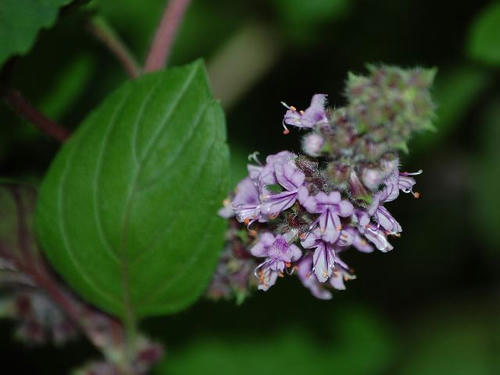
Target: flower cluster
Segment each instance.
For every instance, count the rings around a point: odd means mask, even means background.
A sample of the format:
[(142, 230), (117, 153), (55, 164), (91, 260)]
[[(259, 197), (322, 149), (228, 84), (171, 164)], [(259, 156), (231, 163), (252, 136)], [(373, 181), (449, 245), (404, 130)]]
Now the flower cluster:
[[(419, 194), (413, 191), (415, 173), (400, 172), (398, 151), (406, 151), (406, 143), (413, 131), (429, 128), (434, 111), (429, 92), (435, 71), (422, 69), (404, 70), (393, 67), (370, 67), (368, 76), (349, 75), (346, 92), (348, 106), (335, 109), (326, 108), (326, 94), (315, 94), (307, 110), (300, 111), (283, 103), (287, 110), (283, 118), (284, 134), (290, 133), (286, 125), (306, 130), (302, 142), (303, 155), (285, 151), (268, 156), (263, 164), (253, 155), (253, 163), (248, 166), (248, 176), (238, 184), (235, 191), (225, 202), (220, 214), (231, 222), (226, 249), (209, 291), (212, 296), (231, 296), (237, 283), (239, 295), (256, 281), (258, 289), (265, 291), (275, 284), (278, 278), (288, 274), (296, 274), (304, 285), (318, 298), (331, 299), (330, 288), (345, 289), (344, 282), (355, 277), (351, 269), (340, 257), (350, 246), (362, 252), (389, 251), (393, 249), (388, 237), (400, 235), (402, 228), (386, 207), (386, 203), (393, 201), (403, 192), (418, 198)], [(255, 270), (249, 273), (249, 264)]]

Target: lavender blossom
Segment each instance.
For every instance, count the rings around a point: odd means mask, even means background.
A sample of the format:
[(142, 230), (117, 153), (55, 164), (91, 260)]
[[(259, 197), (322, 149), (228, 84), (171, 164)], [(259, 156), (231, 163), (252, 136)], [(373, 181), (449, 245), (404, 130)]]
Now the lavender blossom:
[(254, 183), (250, 177), (247, 177), (239, 183), (236, 189), (236, 194), (232, 202), (232, 210), (234, 211), (239, 222), (252, 222), (256, 220), (260, 217), (260, 206), (259, 193)]
[(305, 135), (302, 142), (302, 148), (305, 154), (310, 155), (308, 156), (316, 157), (320, 156), (325, 142), (324, 138), (320, 135), (316, 133), (310, 133)]
[(312, 270), (313, 259), (312, 254), (306, 254), (298, 263), (298, 269), (297, 273), (300, 280), (305, 287), (308, 288), (313, 295), (314, 296), (319, 299), (327, 300), (332, 298), (332, 294), (321, 284), (315, 276)]
[(278, 276), (283, 276), (285, 269), (290, 267), (292, 262), (296, 261), (302, 256), (302, 251), (295, 245), (289, 242), (293, 234), (289, 233), (285, 235), (281, 235), (275, 236), (270, 233), (263, 233), (259, 238), (257, 243), (250, 249), (250, 253), (257, 257), (264, 257), (267, 259), (256, 268), (256, 272), (259, 278), (259, 284), (258, 289), (266, 291), (276, 282)]
[(306, 249), (314, 249), (312, 270), (316, 276), (316, 277), (319, 282), (326, 282), (332, 274), (335, 266), (335, 261), (336, 257), (335, 250), (332, 244), (325, 241), (322, 238), (323, 233), (318, 229), (310, 233), (301, 242), (302, 247)]
[(337, 191), (333, 191), (328, 194), (321, 192), (314, 196), (310, 196), (306, 188), (304, 187), (299, 190), (299, 201), (309, 213), (316, 214), (320, 214), (320, 216), (316, 219), (315, 224), (317, 223), (320, 229), (321, 235), (324, 241), (331, 243), (335, 242), (340, 234), (342, 227), (340, 217), (348, 217), (352, 215), (353, 211), (353, 206), (349, 201), (341, 199), (341, 194)]
[(304, 111), (299, 111), (293, 106), (289, 106), (284, 103), (281, 103), (288, 109), (284, 117), (283, 121), (285, 128), (285, 133), (288, 133), (288, 129), (286, 128), (285, 124), (302, 128), (313, 128), (315, 125), (323, 123), (329, 123), (325, 109), (327, 95), (323, 94), (315, 94), (312, 99), (309, 107)]
[(252, 156), (258, 165), (248, 165), (249, 176), (238, 184), (235, 192), (225, 202), (220, 214), (230, 221), (227, 245), (208, 293), (212, 296), (229, 296), (238, 288), (245, 294), (254, 285), (265, 292), (282, 276), (296, 274), (302, 283), (317, 299), (332, 299), (332, 289), (344, 291), (346, 281), (354, 279), (355, 275), (339, 256), (352, 247), (361, 252), (368, 253), (377, 250), (387, 252), (394, 249), (387, 236), (399, 236), (403, 229), (387, 208), (385, 204), (397, 200), (401, 191), (419, 198), (419, 193), (413, 191), (416, 173), (400, 172), (399, 151), (406, 151), (406, 143), (413, 131), (428, 128), (433, 114), (433, 105), (428, 92), (435, 72), (418, 69), (408, 71), (393, 67), (371, 67), (368, 76), (349, 75), (346, 92), (348, 103), (344, 108), (326, 109), (326, 94), (315, 94), (305, 112), (283, 103), (287, 109), (283, 119), (284, 133), (288, 133), (287, 125), (305, 129), (302, 145), (305, 156), (286, 151), (268, 156), (264, 165)]
[(266, 190), (262, 196), (262, 213), (271, 219), (275, 218), (280, 213), (291, 207), (297, 199), (299, 189), (302, 185), (305, 179), (304, 173), (298, 169), (293, 160), (290, 160), (285, 163), (274, 163), (274, 174), (276, 182), (286, 190), (282, 192), (274, 194)]

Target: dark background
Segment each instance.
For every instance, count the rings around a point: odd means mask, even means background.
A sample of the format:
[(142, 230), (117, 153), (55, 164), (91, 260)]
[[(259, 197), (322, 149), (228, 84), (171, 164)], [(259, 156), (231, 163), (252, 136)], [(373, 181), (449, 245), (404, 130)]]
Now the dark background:
[[(204, 56), (211, 75), (214, 93), (226, 108), (228, 131), (233, 160), (233, 184), (244, 175), (246, 154), (258, 150), (264, 155), (286, 149), (300, 151), (299, 132), (293, 131), (286, 137), (281, 134), (282, 100), (304, 109), (314, 93), (327, 93), (332, 106), (343, 106), (342, 87), (348, 71), (363, 72), (366, 62), (439, 68), (433, 93), (438, 107), (435, 133), (416, 135), (402, 164), (405, 171), (425, 170), (417, 179), (416, 190), (422, 194), (418, 201), (406, 194), (388, 207), (405, 229), (401, 238), (391, 241), (396, 249), (389, 253), (362, 254), (351, 251), (345, 259), (355, 269), (359, 279), (350, 282), (346, 291), (336, 293), (332, 301), (316, 301), (293, 277), (282, 280), (267, 293), (258, 292), (239, 307), (231, 302), (200, 302), (177, 316), (150, 319), (143, 324), (150, 335), (166, 343), (167, 357), (157, 370), (158, 374), (269, 374), (273, 373), (412, 374), (500, 374), (500, 279), (498, 274), (500, 255), (500, 63), (482, 55), (477, 35), (481, 18), (499, 2), (480, 1), (466, 2), (391, 0), (240, 0), (193, 0), (174, 48), (171, 65), (179, 65)], [(76, 128), (88, 112), (127, 77), (112, 55), (84, 28), (89, 14), (97, 11), (104, 15), (142, 61), (161, 12), (163, 0), (99, 0), (75, 10), (63, 11), (55, 27), (41, 33), (33, 50), (18, 61), (15, 73), (15, 85), (48, 115), (71, 128)], [(2, 104), (0, 108), (0, 176), (40, 181), (60, 145), (21, 120)], [(3, 368), (13, 367), (5, 373), (64, 374), (96, 354), (87, 343), (74, 343), (64, 347), (28, 347), (12, 339), (13, 323), (0, 321), (0, 350)], [(500, 25), (495, 46), (500, 51)]]

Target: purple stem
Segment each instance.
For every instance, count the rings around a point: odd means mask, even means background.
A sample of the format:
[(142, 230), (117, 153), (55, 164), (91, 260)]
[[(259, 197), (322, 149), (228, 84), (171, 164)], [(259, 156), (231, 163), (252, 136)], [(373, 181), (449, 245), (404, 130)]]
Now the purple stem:
[(37, 110), (27, 99), (22, 96), (20, 92), (14, 89), (0, 87), (0, 91), (6, 102), (14, 111), (17, 115), (33, 124), (43, 132), (53, 138), (61, 142), (67, 141), (71, 133), (69, 131), (53, 121)]
[(176, 34), (185, 12), (191, 0), (170, 0), (165, 8), (159, 25), (157, 29), (147, 57), (144, 69), (145, 72), (151, 72), (159, 70), (165, 66)]

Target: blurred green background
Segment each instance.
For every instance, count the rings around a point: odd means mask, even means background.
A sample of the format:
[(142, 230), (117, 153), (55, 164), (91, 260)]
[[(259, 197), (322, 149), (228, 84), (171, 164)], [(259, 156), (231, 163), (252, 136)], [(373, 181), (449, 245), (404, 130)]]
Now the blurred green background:
[[(335, 294), (333, 301), (317, 301), (292, 278), (284, 279), (267, 293), (257, 293), (240, 307), (231, 302), (201, 302), (177, 316), (150, 319), (143, 324), (151, 336), (166, 343), (166, 358), (154, 372), (164, 375), (197, 374), (303, 374), (309, 372), (327, 374), (500, 374), (500, 1), (453, 2), (418, 0), (193, 0), (175, 45), (170, 65), (182, 64), (202, 56), (207, 62), (214, 92), (225, 107), (232, 158), (232, 182), (244, 177), (246, 156), (257, 149), (263, 155), (285, 149), (300, 151), (298, 131), (284, 137), (281, 132), (282, 100), (303, 109), (314, 93), (327, 93), (332, 106), (343, 105), (343, 83), (348, 71), (362, 72), (366, 63), (384, 63), (411, 67), (416, 65), (439, 68), (433, 95), (438, 105), (437, 132), (416, 136), (404, 161), (404, 170), (424, 170), (415, 187), (423, 196), (417, 201), (405, 195), (389, 207), (404, 229), (404, 236), (392, 241), (396, 249), (390, 253), (359, 254), (352, 251), (344, 259), (355, 268), (358, 279), (349, 283), (347, 291)], [(95, 0), (83, 7), (63, 10), (55, 26), (40, 33), (33, 50), (17, 62), (14, 85), (48, 115), (74, 129), (92, 108), (127, 77), (112, 55), (87, 30), (88, 17), (97, 12), (106, 18), (142, 62), (165, 0)], [(60, 145), (19, 119), (3, 103), (0, 107), (0, 176), (39, 181)], [(13, 374), (64, 374), (96, 353), (83, 341), (63, 347), (28, 348), (10, 338), (14, 326), (3, 320), (0, 324), (0, 349), (3, 364)]]

